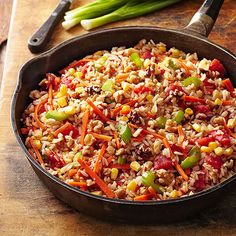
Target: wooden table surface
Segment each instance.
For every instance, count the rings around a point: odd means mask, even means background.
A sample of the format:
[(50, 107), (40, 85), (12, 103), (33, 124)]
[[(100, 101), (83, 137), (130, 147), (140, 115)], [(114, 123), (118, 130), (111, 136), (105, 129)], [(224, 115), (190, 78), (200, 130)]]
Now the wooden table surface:
[[(229, 235), (236, 235), (236, 190), (232, 188), (232, 192), (227, 197), (222, 197), (222, 201), (217, 205), (208, 209), (201, 215), (193, 219), (183, 222), (166, 225), (149, 225), (137, 226), (128, 224), (120, 224), (104, 222), (98, 219), (92, 218), (85, 215), (74, 210), (58, 200), (46, 189), (34, 173), (17, 143), (11, 129), (10, 120), (10, 105), (11, 99), (16, 83), (18, 70), (23, 63), (34, 56), (27, 50), (27, 40), (32, 34), (48, 16), (59, 0), (42, 1), (26, 0), (15, 0), (14, 3), (9, 37), (5, 67), (1, 91), (0, 111), (0, 229), (1, 235), (118, 235), (122, 234), (129, 235)], [(124, 25), (146, 25), (159, 26), (169, 28), (180, 28), (186, 25), (195, 11), (203, 1), (188, 0), (181, 3), (171, 8), (163, 10), (147, 16), (112, 24), (106, 26), (107, 28)], [(236, 0), (226, 0), (220, 14), (219, 18), (209, 38), (236, 53)], [(74, 36), (87, 33), (78, 26), (69, 32), (65, 32), (60, 26), (58, 26), (49, 45), (51, 47), (64, 40)], [(89, 1), (75, 1), (74, 5), (80, 3), (84, 3)]]

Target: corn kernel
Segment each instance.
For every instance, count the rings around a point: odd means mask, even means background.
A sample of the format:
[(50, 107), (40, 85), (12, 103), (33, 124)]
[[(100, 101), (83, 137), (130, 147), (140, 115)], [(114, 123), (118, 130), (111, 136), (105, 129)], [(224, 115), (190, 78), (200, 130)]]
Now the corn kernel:
[(129, 118), (125, 116), (122, 116), (120, 119), (125, 122), (128, 122), (129, 120)]
[(215, 154), (218, 156), (220, 156), (224, 154), (224, 149), (222, 147), (218, 147), (214, 149)]
[(60, 97), (62, 98), (58, 98), (57, 101), (58, 105), (61, 107), (65, 107), (67, 105), (67, 101), (65, 97)]
[(82, 87), (78, 87), (74, 90), (78, 93), (82, 93), (84, 90), (84, 88)]
[(34, 144), (37, 149), (41, 149), (42, 145), (40, 141), (41, 140), (36, 140), (38, 139), (34, 140)]
[(67, 106), (66, 108), (65, 106), (64, 112), (68, 115), (74, 115), (75, 113), (75, 108), (72, 106)]
[(145, 59), (143, 64), (144, 68), (146, 68), (151, 64), (151, 60), (149, 59)]
[(138, 172), (139, 171), (141, 167), (139, 163), (136, 161), (132, 161), (130, 164), (130, 168), (135, 171)]
[(50, 143), (54, 138), (53, 134), (49, 134), (47, 137), (47, 139)]
[(206, 146), (201, 146), (201, 152), (209, 153), (213, 151), (212, 149)]
[(131, 180), (127, 186), (127, 189), (131, 191), (135, 191), (135, 190), (137, 186), (136, 180)]
[(173, 190), (170, 194), (170, 197), (173, 198), (177, 198), (179, 196), (179, 192), (177, 190)]
[(82, 72), (75, 72), (74, 75), (75, 77), (80, 78), (81, 78), (82, 74)]
[(76, 72), (74, 68), (70, 68), (68, 71), (69, 74), (72, 75)]
[(111, 171), (111, 179), (114, 180), (117, 178), (118, 174), (118, 172), (119, 172), (117, 168), (112, 168)]
[(233, 148), (229, 147), (231, 148), (227, 148), (224, 152), (225, 155), (229, 156), (233, 154)]
[(236, 119), (229, 119), (227, 123), (227, 127), (231, 129), (233, 129), (236, 125)]
[(124, 92), (128, 92), (131, 88), (131, 84), (124, 81), (122, 81), (121, 84), (121, 86), (124, 91)]
[(201, 125), (195, 123), (195, 124), (192, 125), (192, 127), (193, 127), (195, 131), (200, 132), (201, 132)]
[(186, 108), (185, 111), (186, 114), (191, 115), (193, 114), (193, 110), (190, 108)]
[(123, 105), (121, 110), (120, 113), (124, 115), (127, 115), (131, 110), (130, 106), (128, 105)]
[(214, 104), (219, 106), (222, 105), (222, 100), (218, 98), (216, 98), (214, 103), (216, 103)]
[(61, 85), (59, 93), (57, 93), (56, 97), (59, 97), (57, 98), (65, 96), (67, 93), (67, 86), (65, 85)]
[(220, 99), (221, 97), (221, 92), (217, 90), (215, 90), (214, 89), (212, 98), (215, 100), (218, 98)]
[(208, 145), (208, 147), (212, 149), (213, 150), (217, 148), (218, 146), (219, 145), (215, 142), (210, 142)]
[(171, 53), (171, 56), (175, 58), (176, 58), (180, 57), (181, 51), (177, 49), (174, 48)]
[(146, 99), (149, 100), (147, 101), (151, 103), (153, 100), (153, 95), (149, 94), (146, 96)]

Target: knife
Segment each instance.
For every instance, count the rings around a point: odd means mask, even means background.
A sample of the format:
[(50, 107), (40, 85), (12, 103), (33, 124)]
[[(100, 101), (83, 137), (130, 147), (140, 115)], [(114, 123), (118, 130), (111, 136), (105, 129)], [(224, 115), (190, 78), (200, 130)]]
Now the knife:
[(63, 18), (64, 14), (69, 8), (73, 0), (61, 0), (60, 2), (52, 13), (46, 21), (32, 36), (28, 41), (28, 46), (29, 50), (33, 53), (37, 53), (41, 52), (45, 49), (47, 44), (49, 41), (56, 26), (60, 21)]

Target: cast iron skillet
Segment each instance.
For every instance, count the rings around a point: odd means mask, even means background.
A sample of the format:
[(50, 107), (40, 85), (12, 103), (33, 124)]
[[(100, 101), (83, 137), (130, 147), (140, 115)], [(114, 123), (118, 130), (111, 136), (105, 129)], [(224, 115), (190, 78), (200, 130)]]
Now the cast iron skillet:
[(223, 1), (224, 0), (206, 0), (202, 6), (192, 19), (188, 26), (182, 30), (175, 30), (163, 29), (155, 27), (124, 27), (98, 31), (77, 37), (64, 42), (58, 46), (36, 57), (24, 64), (19, 73), (19, 81), (12, 101), (11, 114), (12, 124), (17, 140), (24, 151), (32, 167), (38, 176), (52, 193), (58, 198), (78, 210), (93, 216), (118, 221), (139, 223), (162, 222), (169, 222), (183, 219), (194, 215), (223, 197), (227, 190), (235, 184), (236, 175), (210, 189), (191, 196), (172, 200), (137, 202), (115, 199), (110, 199), (93, 195), (70, 186), (61, 181), (48, 173), (31, 157), (24, 144), (24, 139), (20, 132), (21, 123), (20, 119), (24, 110), (30, 102), (28, 96), (30, 91), (37, 88), (38, 84), (47, 72), (57, 72), (74, 60), (81, 58), (98, 50), (106, 49), (110, 49), (114, 46), (133, 46), (141, 39), (153, 40), (156, 42), (162, 42), (166, 43), (168, 47), (175, 47), (186, 52), (197, 52), (200, 58), (206, 57), (210, 59), (219, 58), (224, 64), (230, 77), (234, 79), (232, 82), (236, 85), (236, 57), (231, 53), (225, 49), (211, 42), (206, 38), (214, 24)]

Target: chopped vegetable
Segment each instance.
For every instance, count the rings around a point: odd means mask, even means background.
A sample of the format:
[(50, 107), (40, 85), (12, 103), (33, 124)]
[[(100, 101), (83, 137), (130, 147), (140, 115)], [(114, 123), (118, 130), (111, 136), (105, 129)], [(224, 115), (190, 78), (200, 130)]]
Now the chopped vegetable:
[(115, 196), (115, 194), (113, 192), (106, 184), (95, 172), (91, 170), (89, 166), (85, 163), (83, 159), (78, 159), (78, 163), (79, 162), (81, 166), (86, 172), (96, 183), (107, 196), (107, 197), (112, 198), (116, 197)]
[(118, 157), (118, 161), (117, 161), (119, 165), (122, 165), (126, 163), (126, 157), (120, 156)]
[(136, 161), (132, 161), (130, 164), (130, 168), (135, 171), (138, 172), (139, 171), (141, 167), (139, 163)]
[(186, 159), (181, 162), (181, 167), (184, 169), (191, 168), (195, 166), (200, 159), (201, 158), (201, 154), (200, 149), (196, 146), (195, 146), (190, 150), (189, 155)]
[(182, 81), (182, 85), (185, 87), (190, 86), (188, 85), (194, 84), (195, 87), (199, 87), (201, 84), (201, 80), (199, 78), (195, 77), (190, 77), (186, 78), (186, 79)]
[(101, 165), (102, 163), (102, 158), (104, 155), (107, 147), (107, 143), (103, 143), (103, 144), (100, 151), (95, 164), (94, 171), (96, 173), (98, 173)]
[(178, 125), (179, 124), (184, 120), (184, 111), (180, 110), (175, 114), (175, 117), (174, 119)]
[(151, 92), (149, 93), (154, 93), (154, 89), (147, 87), (143, 85), (139, 86), (139, 87), (134, 89), (135, 94), (136, 93), (138, 93), (142, 94), (146, 92), (148, 93)]
[(180, 165), (176, 162), (174, 162), (175, 167), (178, 172), (183, 178), (185, 181), (188, 181), (188, 177)]
[(43, 105), (47, 102), (47, 99), (46, 99), (42, 101), (35, 106), (34, 114), (34, 118), (38, 126), (43, 130), (47, 127), (45, 126), (44, 123), (41, 122), (38, 116), (39, 111)]
[(134, 197), (134, 201), (142, 201), (151, 200), (152, 198), (152, 194), (144, 194), (146, 195), (142, 195)]
[(102, 86), (102, 90), (105, 91), (111, 91), (109, 92), (113, 91), (114, 85), (115, 85), (113, 81), (109, 79), (110, 80), (106, 80), (106, 81)]
[(69, 181), (68, 184), (75, 187), (87, 187), (87, 186), (86, 182), (82, 182), (81, 180), (81, 182), (75, 181)]
[(111, 178), (112, 180), (116, 180), (117, 176), (118, 176), (119, 170), (116, 168), (112, 168), (111, 171)]
[(138, 68), (141, 68), (143, 63), (142, 62), (138, 53), (135, 52), (130, 55), (130, 60), (133, 61)]
[(72, 123), (66, 122), (65, 124), (56, 130), (53, 134), (56, 138), (60, 132), (63, 136), (69, 135), (71, 131), (72, 133), (72, 138), (74, 138), (78, 137), (79, 133), (78, 129), (71, 124)]
[(155, 180), (155, 176), (153, 172), (149, 171), (145, 172), (144, 172), (142, 176), (142, 181), (143, 185), (147, 187), (151, 186), (156, 192), (161, 193), (163, 192), (160, 189), (160, 185), (155, 183), (154, 180)]
[(206, 103), (206, 100), (204, 99), (199, 98), (185, 95), (184, 96), (183, 98), (185, 102), (196, 102), (204, 104)]
[(106, 141), (111, 141), (112, 140), (112, 136), (105, 135), (99, 134), (92, 132), (88, 132), (94, 136), (92, 137), (94, 137), (101, 140)]
[(119, 125), (118, 129), (119, 133), (120, 136), (122, 140), (126, 143), (127, 143), (131, 140), (132, 134), (131, 129), (130, 129), (128, 124), (124, 125)]
[(36, 155), (36, 157), (37, 157), (39, 162), (43, 168), (45, 167), (43, 159), (37, 147), (35, 146), (33, 137), (32, 136), (29, 140), (30, 144), (32, 147)]
[(51, 110), (45, 113), (47, 114), (45, 115), (47, 119), (53, 119), (57, 121), (62, 121), (68, 119), (69, 115), (64, 112), (60, 112), (55, 110)]
[(112, 164), (108, 167), (113, 168), (115, 168), (123, 170), (129, 170), (130, 168), (130, 164), (126, 163), (128, 164)]
[(136, 190), (137, 184), (136, 179), (135, 181), (134, 179), (130, 181), (127, 186), (127, 189), (134, 192)]
[(218, 73), (221, 75), (219, 76), (223, 78), (226, 72), (226, 71), (222, 63), (217, 59), (213, 59), (211, 62), (210, 67), (209, 65), (209, 70), (214, 71), (220, 72)]
[(124, 5), (118, 9), (106, 15), (96, 18), (92, 19), (84, 20), (81, 21), (81, 25), (87, 30), (89, 30), (103, 25), (109, 23), (116, 21), (132, 18), (146, 14), (163, 8), (175, 3), (179, 2), (181, 0), (162, 0), (158, 1), (154, 0), (143, 1), (135, 0), (130, 0)]
[(226, 88), (230, 93), (232, 97), (236, 97), (235, 92), (235, 90), (230, 80), (231, 79), (226, 79), (222, 81)]
[(156, 123), (158, 127), (158, 128), (163, 129), (164, 129), (166, 124), (167, 118), (165, 117), (159, 117), (156, 119)]

